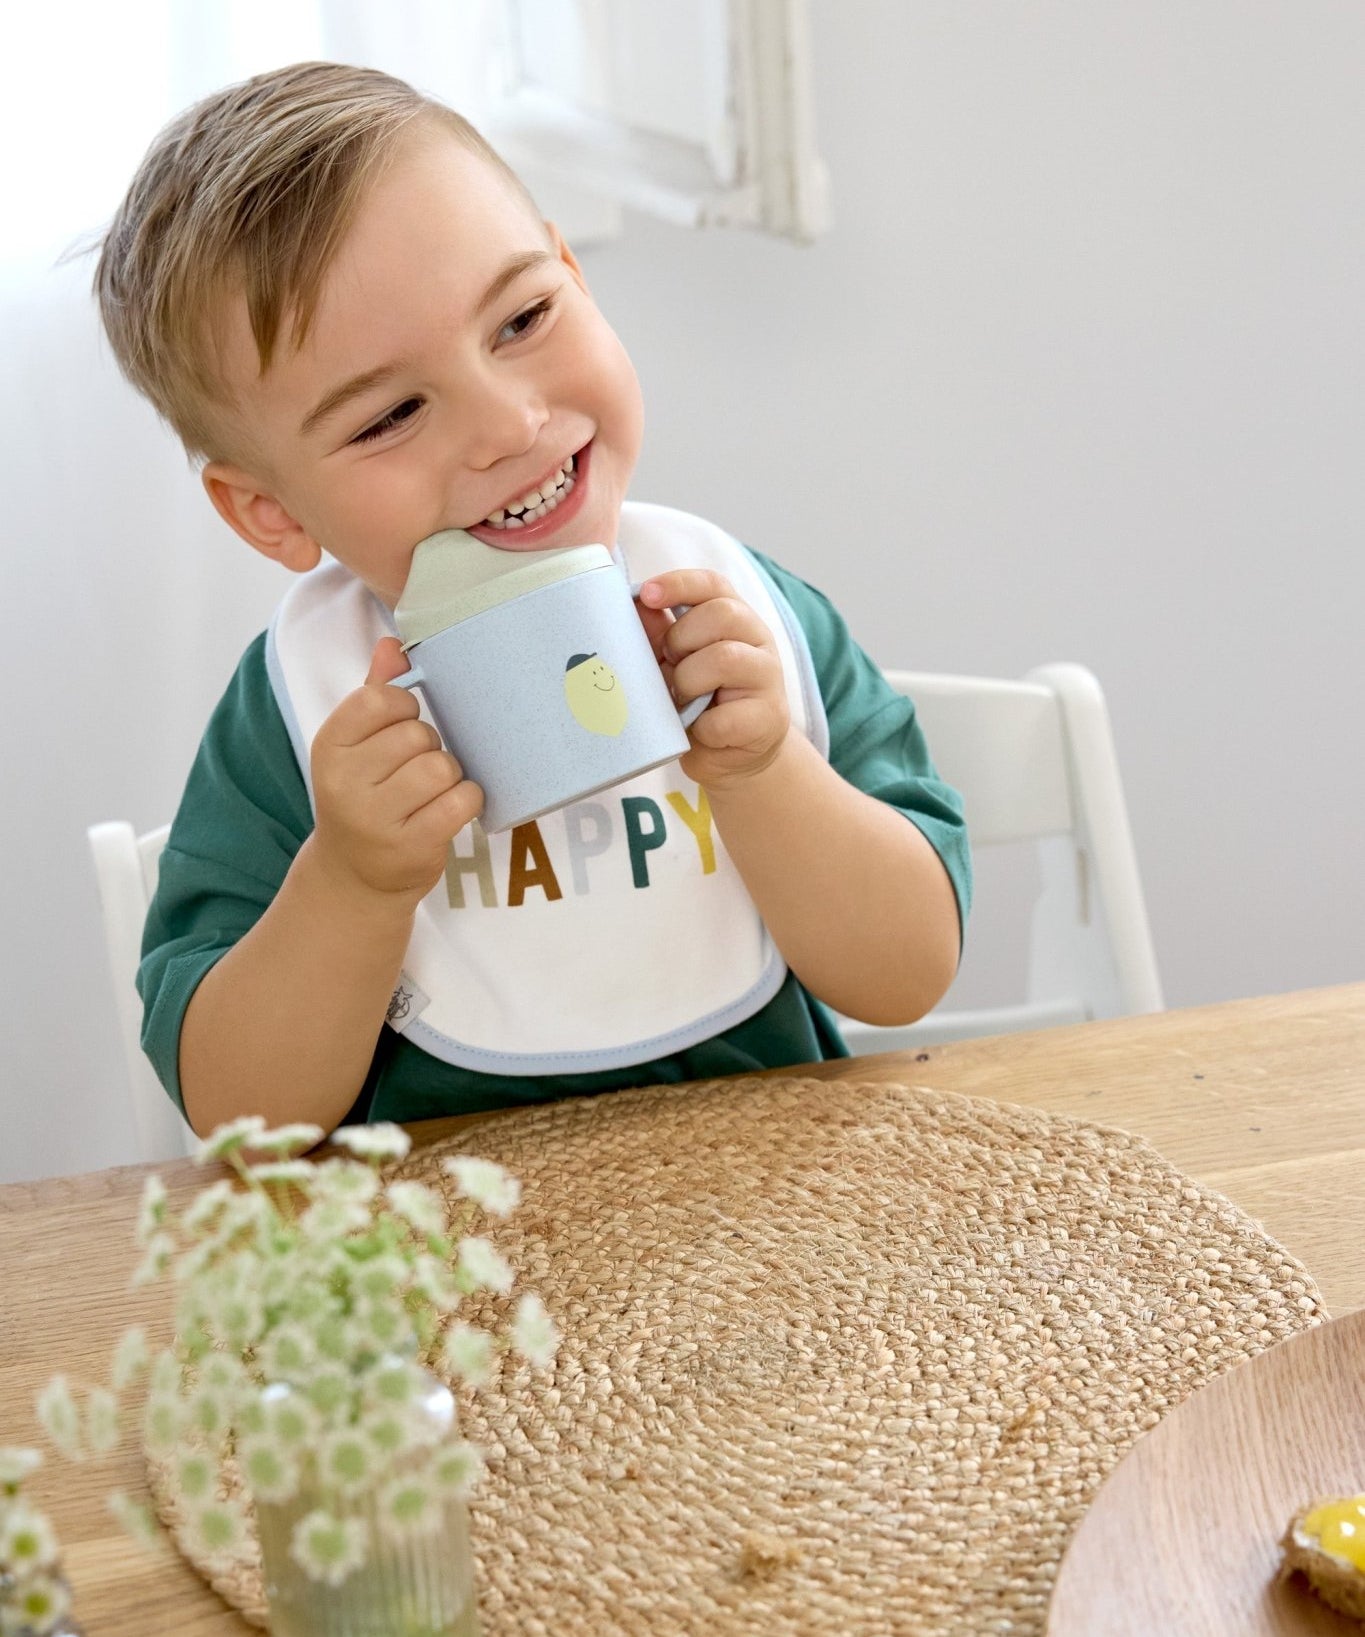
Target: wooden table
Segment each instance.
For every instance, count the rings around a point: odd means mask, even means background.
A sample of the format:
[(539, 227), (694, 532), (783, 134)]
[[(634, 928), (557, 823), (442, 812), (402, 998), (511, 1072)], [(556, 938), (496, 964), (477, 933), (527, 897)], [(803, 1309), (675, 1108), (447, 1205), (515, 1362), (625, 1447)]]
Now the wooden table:
[[(1334, 1314), (1365, 1305), (1365, 983), (1350, 986), (813, 1066), (812, 1076), (853, 1081), (914, 1083), (1071, 1114), (1141, 1133), (1182, 1170), (1228, 1195), (1308, 1265)], [(186, 1160), (158, 1167), (132, 1167), (0, 1188), (0, 1443), (43, 1443), (31, 1411), (37, 1389), (57, 1369), (84, 1383), (105, 1379), (112, 1344), (128, 1322), (145, 1322), (157, 1337), (167, 1333), (166, 1292), (126, 1290), (136, 1257), (130, 1233), (145, 1174), (157, 1168), (174, 1200), (196, 1191), (206, 1176)], [(113, 1486), (145, 1495), (140, 1456), (130, 1437), (111, 1460), (76, 1468), (53, 1454), (31, 1483), (33, 1498), (55, 1519), (77, 1595), (77, 1611), (91, 1637), (138, 1637), (161, 1631), (181, 1637), (239, 1637), (250, 1628), (175, 1557), (153, 1565), (127, 1543), (103, 1507)], [(418, 1144), (433, 1142), (474, 1121), (444, 1120), (413, 1127)]]

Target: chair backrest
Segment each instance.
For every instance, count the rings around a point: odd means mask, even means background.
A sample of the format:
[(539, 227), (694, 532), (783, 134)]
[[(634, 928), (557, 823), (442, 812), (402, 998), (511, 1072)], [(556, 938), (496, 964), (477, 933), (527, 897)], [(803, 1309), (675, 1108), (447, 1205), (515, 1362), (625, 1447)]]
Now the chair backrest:
[(945, 1005), (908, 1028), (882, 1029), (847, 1021), (844, 1030), (851, 1050), (863, 1053), (1078, 1021), (1162, 1010), (1163, 1000), (1108, 714), (1100, 684), (1091, 672), (1076, 664), (1052, 664), (1032, 670), (1021, 682), (890, 670), (889, 684), (913, 700), (940, 775), (961, 793), (973, 849), (1023, 842), (1036, 845), (1042, 885), (1032, 917), (1025, 999), (1017, 1006), (958, 1012)]
[(106, 822), (90, 827), (87, 832), (96, 873), (103, 918), (106, 947), (130, 1087), (132, 1120), (138, 1141), (138, 1158), (143, 1161), (158, 1161), (183, 1156), (194, 1149), (194, 1135), (162, 1087), (140, 1045), (142, 1005), (135, 987), (145, 916), (157, 882), (159, 861), (170, 828), (166, 825), (139, 837), (126, 822)]

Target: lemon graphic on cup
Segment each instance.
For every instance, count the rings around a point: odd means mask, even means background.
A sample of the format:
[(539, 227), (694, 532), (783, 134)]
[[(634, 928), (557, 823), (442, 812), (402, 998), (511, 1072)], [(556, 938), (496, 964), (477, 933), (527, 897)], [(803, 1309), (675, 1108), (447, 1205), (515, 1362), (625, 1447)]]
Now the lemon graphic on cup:
[(628, 708), (624, 687), (610, 665), (595, 653), (578, 653), (570, 657), (565, 670), (564, 687), (566, 701), (573, 716), (587, 731), (606, 736), (618, 736), (626, 724)]

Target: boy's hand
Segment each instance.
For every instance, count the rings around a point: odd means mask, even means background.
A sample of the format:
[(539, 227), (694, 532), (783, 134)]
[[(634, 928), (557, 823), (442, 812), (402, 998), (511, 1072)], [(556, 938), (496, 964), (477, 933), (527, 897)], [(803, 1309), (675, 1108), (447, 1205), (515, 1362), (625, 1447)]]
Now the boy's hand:
[(411, 896), (414, 906), (442, 875), (449, 842), (483, 807), (483, 790), (464, 778), (458, 762), (442, 747), (434, 728), (419, 720), (419, 704), (410, 692), (386, 685), (409, 668), (397, 638), (385, 637), (376, 646), (364, 685), (345, 697), (319, 729), (312, 746), (311, 762), (316, 818), (314, 851), (337, 876), (378, 892)]
[[(640, 589), (641, 615), (668, 682), (680, 706), (712, 689), (716, 696), (690, 729), (691, 750), (680, 760), (683, 772), (709, 791), (733, 786), (768, 767), (785, 741), (790, 719), (780, 656), (767, 625), (720, 574), (704, 570), (676, 570), (647, 581)], [(667, 608), (682, 604), (693, 605), (679, 619), (670, 619)]]

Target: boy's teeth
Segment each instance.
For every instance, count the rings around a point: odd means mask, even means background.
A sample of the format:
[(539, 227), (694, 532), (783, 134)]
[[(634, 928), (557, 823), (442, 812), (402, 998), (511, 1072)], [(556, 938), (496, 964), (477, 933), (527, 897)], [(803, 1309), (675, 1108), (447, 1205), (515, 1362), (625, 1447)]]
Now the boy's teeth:
[(520, 527), (545, 515), (554, 508), (574, 487), (574, 457), (570, 456), (552, 480), (541, 489), (531, 491), (504, 509), (496, 511), (485, 520), (486, 524), (495, 528)]

